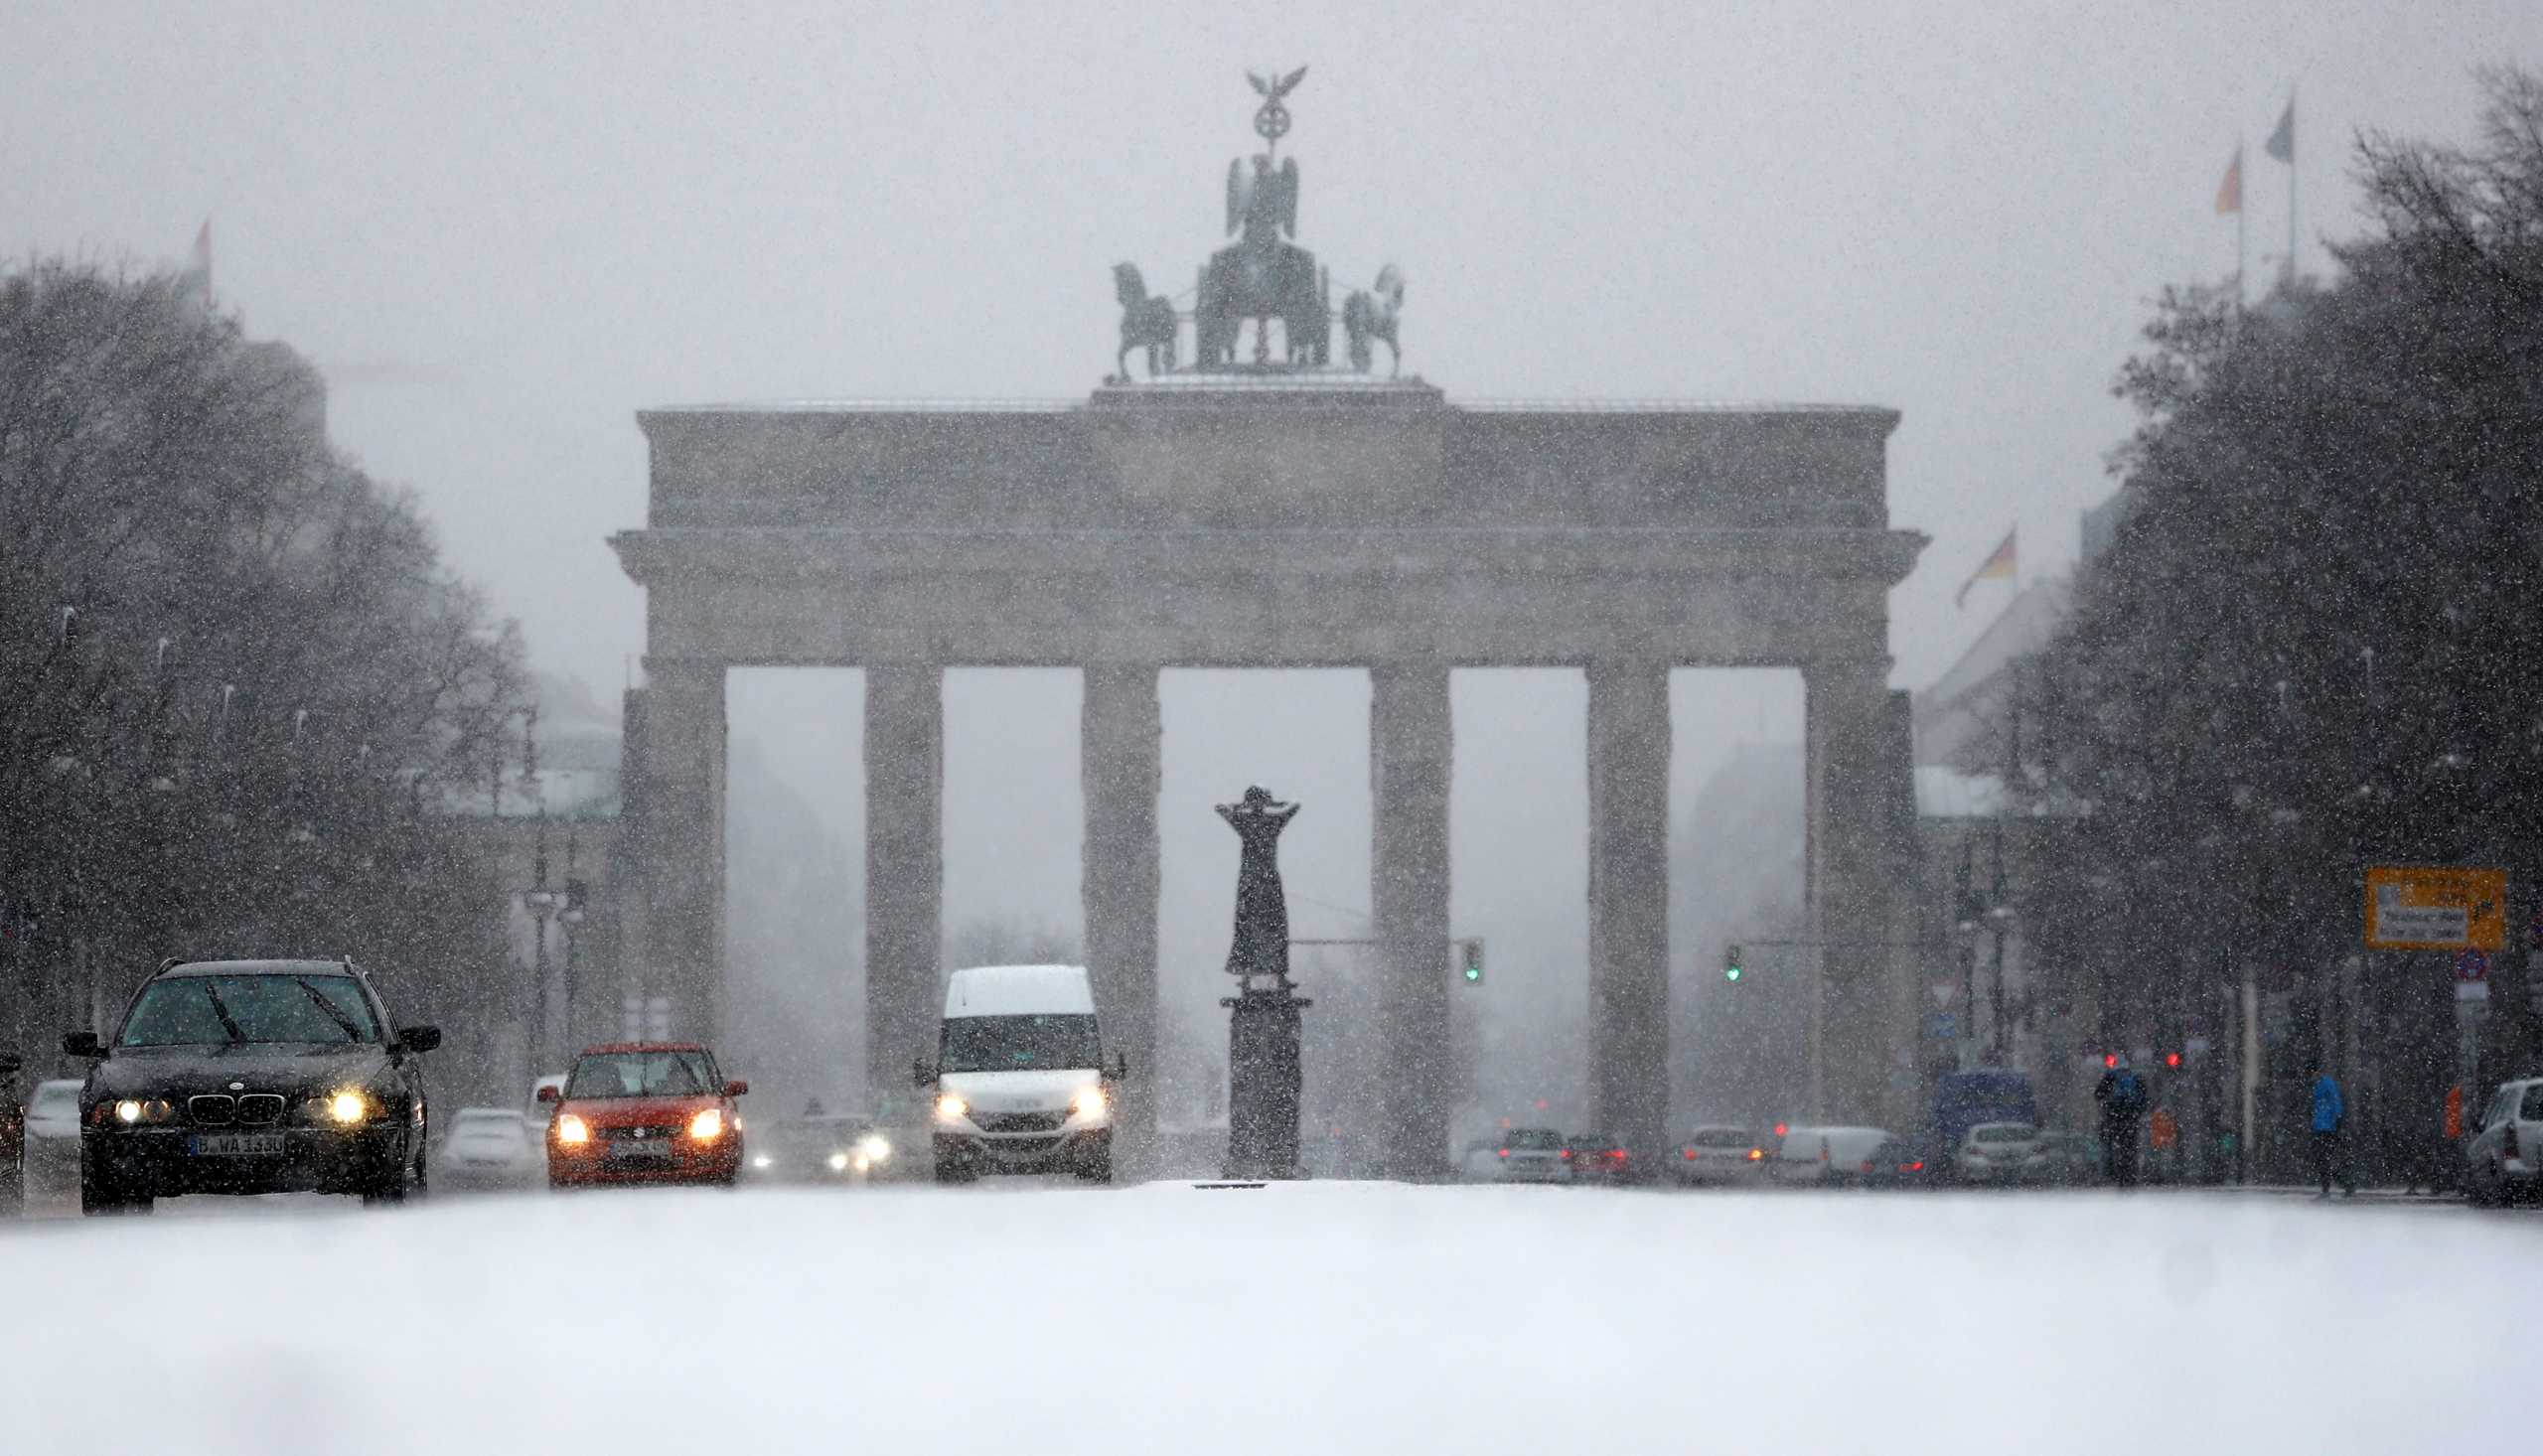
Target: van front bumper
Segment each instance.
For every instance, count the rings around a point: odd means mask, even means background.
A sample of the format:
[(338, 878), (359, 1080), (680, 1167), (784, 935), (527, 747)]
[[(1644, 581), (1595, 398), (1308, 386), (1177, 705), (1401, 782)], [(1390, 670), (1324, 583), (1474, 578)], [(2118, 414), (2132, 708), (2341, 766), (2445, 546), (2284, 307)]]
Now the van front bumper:
[(1073, 1172), (1109, 1155), (1113, 1130), (1109, 1124), (1039, 1133), (992, 1134), (940, 1130), (933, 1134), (933, 1152), (938, 1165), (958, 1165), (981, 1174), (1031, 1174)]

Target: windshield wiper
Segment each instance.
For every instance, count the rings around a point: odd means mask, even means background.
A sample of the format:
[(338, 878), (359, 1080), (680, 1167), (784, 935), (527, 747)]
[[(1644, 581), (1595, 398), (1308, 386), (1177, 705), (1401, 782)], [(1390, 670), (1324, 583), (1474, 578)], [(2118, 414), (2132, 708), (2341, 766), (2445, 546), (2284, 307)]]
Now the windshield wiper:
[(293, 982), (307, 994), (328, 1017), (336, 1022), (345, 1033), (348, 1043), (359, 1043), (364, 1040), (359, 1027), (309, 981), (295, 977)]
[(206, 981), (205, 992), (229, 1038), (231, 1044), (243, 1044), (246, 1040), (242, 1029), (234, 1019), (218, 992), (217, 988)]

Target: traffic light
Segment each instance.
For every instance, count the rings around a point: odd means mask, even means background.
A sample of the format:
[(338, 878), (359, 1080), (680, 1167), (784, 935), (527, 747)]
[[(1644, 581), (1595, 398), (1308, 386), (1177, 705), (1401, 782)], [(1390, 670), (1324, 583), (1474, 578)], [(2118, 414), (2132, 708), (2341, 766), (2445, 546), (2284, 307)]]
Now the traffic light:
[(2182, 1067), (2184, 1058), (2178, 1050), (2167, 1052), (2163, 1058), (2163, 1065), (2169, 1070), (2177, 1070)]
[(1484, 971), (1483, 942), (1479, 939), (1470, 939), (1461, 943), (1462, 956), (1462, 981), (1470, 986), (1482, 983)]
[(1726, 946), (1724, 958), (1723, 973), (1726, 981), (1735, 983), (1741, 980), (1744, 974), (1742, 951), (1738, 945), (1733, 944)]

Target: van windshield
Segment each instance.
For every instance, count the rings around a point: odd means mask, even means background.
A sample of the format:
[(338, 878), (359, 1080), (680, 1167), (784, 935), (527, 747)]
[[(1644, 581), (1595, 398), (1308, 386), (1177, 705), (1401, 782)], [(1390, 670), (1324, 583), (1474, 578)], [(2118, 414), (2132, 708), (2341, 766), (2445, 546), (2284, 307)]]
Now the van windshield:
[(939, 1070), (950, 1074), (1023, 1070), (1091, 1069), (1100, 1066), (1100, 1047), (1095, 1016), (1091, 1014), (1031, 1014), (948, 1018), (943, 1024)]

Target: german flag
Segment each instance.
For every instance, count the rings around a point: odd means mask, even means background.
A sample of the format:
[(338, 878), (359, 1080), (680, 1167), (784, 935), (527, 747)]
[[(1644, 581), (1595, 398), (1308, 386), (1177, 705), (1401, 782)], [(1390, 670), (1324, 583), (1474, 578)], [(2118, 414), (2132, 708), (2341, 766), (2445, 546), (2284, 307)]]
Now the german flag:
[(2017, 534), (2019, 527), (2016, 526), (1964, 584), (1960, 588), (1955, 597), (1955, 607), (1964, 606), (1967, 594), (1976, 583), (1987, 580), (2013, 580), (2018, 574)]

